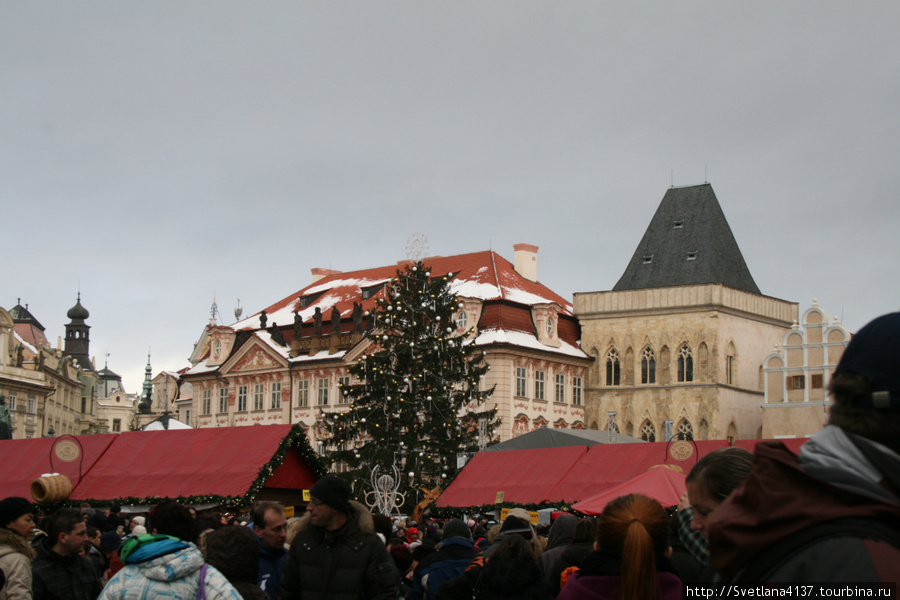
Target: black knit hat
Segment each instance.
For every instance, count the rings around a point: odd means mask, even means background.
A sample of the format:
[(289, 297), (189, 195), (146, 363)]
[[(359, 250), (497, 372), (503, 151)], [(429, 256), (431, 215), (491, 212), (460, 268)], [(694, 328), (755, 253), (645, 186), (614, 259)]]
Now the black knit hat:
[(446, 540), (452, 538), (459, 538), (467, 540), (471, 540), (471, 533), (467, 525), (461, 520), (457, 518), (452, 518), (443, 526), (442, 540)]
[(316, 482), (310, 491), (310, 495), (325, 504), (335, 509), (345, 513), (349, 511), (349, 505), (351, 490), (349, 483), (339, 477), (332, 475), (326, 475)]
[(34, 509), (33, 504), (24, 498), (18, 497), (8, 497), (0, 501), (0, 527), (4, 527), (21, 516), (28, 513), (34, 513)]
[(864, 377), (872, 387), (873, 394), (856, 398), (851, 402), (854, 406), (891, 412), (900, 412), (900, 371), (897, 367), (898, 355), (897, 349), (900, 342), (900, 312), (883, 315), (875, 319), (866, 325), (854, 336), (844, 352), (835, 371), (836, 375), (843, 372), (855, 373)]
[(533, 532), (530, 526), (530, 524), (514, 516), (508, 516), (506, 520), (504, 521), (500, 531), (499, 536), (505, 536), (509, 534), (514, 534), (521, 535), (529, 540), (532, 536)]

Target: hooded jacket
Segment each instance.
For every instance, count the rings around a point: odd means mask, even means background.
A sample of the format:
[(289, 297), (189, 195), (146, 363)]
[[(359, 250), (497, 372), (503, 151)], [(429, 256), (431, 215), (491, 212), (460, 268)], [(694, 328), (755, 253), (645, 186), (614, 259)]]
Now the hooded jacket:
[[(141, 600), (147, 598), (177, 598), (192, 599), (198, 596), (202, 568), (204, 564), (203, 556), (194, 544), (170, 538), (161, 540), (147, 534), (137, 549), (125, 556), (125, 566), (112, 577), (100, 595), (99, 600)], [(214, 566), (208, 566), (203, 580), (207, 600), (241, 600), (241, 596), (222, 574)]]
[(30, 545), (18, 533), (0, 526), (0, 569), (5, 574), (6, 584), (0, 587), (0, 600), (32, 600), (32, 564), (35, 554)]
[(271, 597), (260, 588), (258, 581), (259, 565), (257, 558), (259, 545), (258, 539), (249, 528), (238, 525), (228, 525), (206, 535), (206, 558), (208, 563), (220, 571), (235, 588), (244, 600), (267, 600)]
[[(797, 457), (780, 442), (759, 443), (756, 448), (753, 468), (747, 480), (711, 514), (708, 522), (712, 564), (723, 579), (741, 581), (743, 574), (759, 571), (759, 564), (780, 547), (787, 547), (790, 538), (808, 530), (841, 520), (853, 519), (868, 522), (878, 529), (900, 534), (900, 456), (884, 446), (846, 432), (836, 426), (827, 426), (805, 443)], [(871, 535), (844, 534), (815, 541), (795, 551), (754, 579), (776, 582), (827, 582), (868, 581), (895, 582), (900, 580), (900, 549)]]
[(443, 541), (437, 551), (428, 555), (419, 562), (415, 570), (411, 590), (407, 600), (434, 600), (438, 589), (443, 582), (460, 576), (475, 557), (475, 551), (471, 542), (460, 538), (450, 538)]
[(292, 542), (281, 578), (280, 600), (396, 600), (398, 593), (392, 560), (384, 544), (375, 532), (372, 516), (367, 509), (357, 502), (351, 502), (347, 520), (344, 526), (334, 532), (311, 524), (311, 513), (305, 513), (301, 519), (298, 532)]
[(564, 514), (557, 517), (550, 529), (549, 533), (547, 546), (544, 551), (540, 556), (540, 560), (544, 572), (548, 574), (555, 560), (560, 557), (566, 546), (573, 540), (575, 528), (579, 520), (573, 515)]
[(549, 584), (544, 578), (539, 566), (509, 557), (495, 557), (485, 561), (483, 566), (472, 566), (459, 577), (445, 582), (439, 587), (436, 596), (436, 600), (470, 600), (474, 598), (478, 600), (553, 600)]

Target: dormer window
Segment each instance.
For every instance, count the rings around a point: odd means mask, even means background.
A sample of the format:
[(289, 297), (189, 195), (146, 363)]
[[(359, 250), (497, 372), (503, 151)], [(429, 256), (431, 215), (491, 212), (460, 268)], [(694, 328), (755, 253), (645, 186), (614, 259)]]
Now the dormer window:
[(467, 313), (464, 311), (460, 311), (457, 315), (456, 322), (457, 326), (460, 330), (464, 330), (466, 327), (468, 318), (467, 317)]
[(553, 320), (552, 317), (548, 317), (546, 324), (547, 335), (551, 337), (553, 336), (554, 326)]
[(216, 340), (215, 345), (215, 355), (218, 357), (221, 353), (221, 342)]
[(383, 288), (384, 284), (382, 283), (377, 285), (364, 288), (361, 289), (361, 296), (362, 300), (366, 300), (371, 298), (374, 296)]
[(651, 264), (653, 260), (653, 255), (645, 255), (643, 258), (643, 264)]
[(697, 256), (698, 252), (696, 251), (688, 251), (686, 260), (690, 261), (698, 259), (697, 258)]
[(321, 296), (325, 292), (319, 292), (319, 293), (307, 295), (300, 298), (300, 308), (307, 308)]
[(673, 225), (675, 229), (679, 229), (683, 228), (684, 224), (684, 220), (683, 219), (681, 220), (675, 220), (673, 224)]

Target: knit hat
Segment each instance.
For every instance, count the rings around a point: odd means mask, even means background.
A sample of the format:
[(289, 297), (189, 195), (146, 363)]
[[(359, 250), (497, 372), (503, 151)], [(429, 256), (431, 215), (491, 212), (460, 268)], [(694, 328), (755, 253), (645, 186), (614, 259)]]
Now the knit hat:
[(20, 497), (8, 497), (0, 501), (0, 528), (4, 527), (11, 522), (17, 519), (21, 516), (25, 514), (34, 512), (34, 508), (31, 502), (24, 498)]
[(854, 398), (851, 403), (856, 407), (874, 409), (889, 412), (900, 412), (900, 371), (897, 367), (898, 359), (898, 344), (900, 344), (900, 311), (878, 317), (866, 325), (854, 336), (844, 352), (835, 371), (835, 375), (844, 372), (855, 373), (865, 378), (874, 390), (872, 394)]
[(461, 520), (457, 518), (451, 518), (445, 525), (443, 529), (442, 540), (446, 540), (452, 538), (459, 538), (467, 540), (471, 540), (471, 533), (468, 526)]
[(136, 523), (140, 526), (144, 526), (145, 524), (145, 517), (143, 516), (135, 516), (130, 520)]
[(499, 536), (504, 536), (508, 534), (517, 534), (530, 539), (533, 533), (530, 524), (517, 517), (512, 516), (508, 516), (501, 527)]
[(101, 552), (106, 552), (118, 549), (121, 544), (121, 539), (115, 531), (110, 531), (101, 535), (100, 542), (100, 548)]
[(332, 475), (326, 475), (320, 479), (316, 483), (310, 490), (310, 495), (325, 504), (335, 509), (347, 513), (349, 510), (349, 505), (351, 490), (349, 483), (339, 477)]
[(136, 525), (132, 530), (132, 534), (133, 536), (137, 536), (142, 535), (147, 533), (147, 530), (145, 526), (141, 525)]
[(415, 527), (410, 527), (407, 531), (406, 540), (409, 542), (415, 541), (413, 539), (413, 535), (418, 536), (419, 534), (419, 530)]

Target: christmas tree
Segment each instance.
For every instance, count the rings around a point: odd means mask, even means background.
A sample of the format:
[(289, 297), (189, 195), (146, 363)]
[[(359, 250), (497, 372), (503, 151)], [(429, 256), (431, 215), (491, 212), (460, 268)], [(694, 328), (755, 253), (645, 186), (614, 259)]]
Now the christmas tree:
[(342, 471), (358, 492), (372, 487), (373, 471), (393, 477), (402, 496), (411, 486), (444, 487), (457, 473), (457, 457), (462, 454), (469, 456), (494, 439), (494, 431), (498, 424), (495, 408), (488, 410), (485, 403), (494, 390), (480, 390), (480, 381), (490, 367), (484, 363), (484, 353), (472, 343), (474, 328), (460, 332), (454, 319), (461, 305), (450, 289), (450, 275), (432, 277), (428, 267), (419, 262), (408, 266), (385, 286), (384, 294), (377, 299), (367, 336), (372, 345), (350, 369), (354, 382), (341, 391), (348, 396), (350, 410), (346, 412), (328, 414), (325, 420), (332, 437), (332, 459), (346, 468)]

